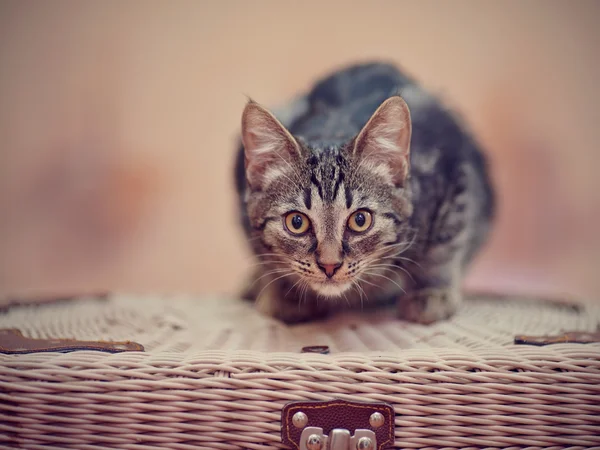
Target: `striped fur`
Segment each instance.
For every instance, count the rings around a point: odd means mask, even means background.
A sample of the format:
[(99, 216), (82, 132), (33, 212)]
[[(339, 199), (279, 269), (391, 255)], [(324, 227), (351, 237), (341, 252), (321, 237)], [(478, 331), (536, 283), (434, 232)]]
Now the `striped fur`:
[[(281, 121), (260, 105), (250, 101), (244, 112), (242, 124), (242, 142), (236, 165), (236, 179), (243, 227), (259, 263), (245, 293), (264, 312), (290, 323), (318, 319), (345, 308), (365, 308), (396, 302), (401, 316), (409, 320), (427, 323), (449, 317), (461, 303), (460, 284), (469, 263), (485, 240), (493, 217), (494, 199), (484, 157), (475, 141), (449, 112), (433, 97), (391, 65), (375, 63), (349, 67), (329, 76), (279, 114)], [(311, 219), (311, 230), (300, 237), (286, 230), (284, 217), (294, 210)], [(348, 220), (357, 209), (370, 211), (374, 221), (369, 231), (359, 234), (348, 228)], [(331, 278), (327, 276), (323, 267), (335, 262), (342, 264)]]

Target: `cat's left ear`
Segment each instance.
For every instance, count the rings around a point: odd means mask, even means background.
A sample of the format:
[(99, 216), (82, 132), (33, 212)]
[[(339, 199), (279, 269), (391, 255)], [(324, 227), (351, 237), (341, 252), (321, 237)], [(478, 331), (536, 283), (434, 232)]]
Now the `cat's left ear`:
[(247, 180), (252, 188), (260, 190), (265, 189), (268, 184), (288, 172), (302, 153), (297, 142), (285, 127), (276, 119), (274, 115), (254, 101), (250, 100), (244, 110), (242, 117), (242, 139), (245, 151), (246, 171)]
[(410, 163), (411, 118), (408, 106), (400, 96), (394, 96), (382, 103), (358, 135), (354, 145), (354, 154), (358, 156), (362, 166), (387, 179), (396, 186), (403, 186), (408, 176)]

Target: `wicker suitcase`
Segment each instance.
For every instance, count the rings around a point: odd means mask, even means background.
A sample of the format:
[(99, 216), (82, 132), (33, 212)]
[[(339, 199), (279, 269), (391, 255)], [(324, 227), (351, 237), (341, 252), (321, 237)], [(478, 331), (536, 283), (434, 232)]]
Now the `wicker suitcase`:
[[(451, 321), (425, 326), (396, 321), (391, 310), (339, 316), (325, 322), (289, 327), (258, 314), (250, 304), (231, 299), (113, 295), (8, 307), (0, 317), (0, 388), (0, 443), (9, 448), (42, 449), (205, 449), (322, 448), (335, 446), (332, 436), (356, 415), (329, 412), (330, 424), (322, 424), (311, 412), (282, 417), (284, 407), (300, 412), (297, 402), (319, 402), (319, 409), (351, 401), (372, 408), (388, 404), (393, 418), (378, 430), (393, 433), (390, 442), (358, 440), (358, 428), (376, 431), (371, 413), (369, 422), (349, 431), (354, 448), (498, 448), (563, 449), (600, 448), (600, 343), (594, 343), (600, 319), (600, 306), (478, 296), (471, 298)], [(291, 420), (297, 437), (305, 426), (318, 426), (330, 441), (289, 442)], [(134, 341), (144, 346), (144, 351), (135, 351), (135, 344), (66, 344), (55, 339)], [(49, 341), (9, 341), (7, 328), (17, 329), (26, 337)], [(551, 338), (515, 337), (522, 334), (534, 336), (559, 335)], [(563, 334), (569, 331), (584, 332), (578, 335)]]

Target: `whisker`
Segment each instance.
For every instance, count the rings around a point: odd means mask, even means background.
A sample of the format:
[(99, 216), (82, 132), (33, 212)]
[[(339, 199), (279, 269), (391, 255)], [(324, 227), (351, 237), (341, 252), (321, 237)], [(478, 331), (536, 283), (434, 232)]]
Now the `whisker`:
[(259, 261), (263, 259), (263, 257), (271, 257), (280, 258), (284, 260), (292, 261), (292, 259), (287, 257), (286, 256), (274, 253), (268, 253), (264, 254), (255, 254), (251, 255), (244, 259), (245, 263), (253, 261), (260, 260)]
[(357, 286), (360, 290), (362, 292), (361, 299), (361, 310), (365, 309), (364, 308), (363, 296), (368, 302), (368, 297), (363, 287), (357, 281)]
[(306, 303), (307, 299), (307, 293), (309, 286), (309, 282), (305, 280), (304, 279), (303, 288), (303, 289), (300, 296), (300, 304)]
[[(374, 254), (369, 260), (370, 262), (374, 262), (380, 260), (385, 260), (397, 258), (400, 255), (406, 251), (406, 249), (404, 248), (400, 250), (394, 249), (383, 249), (379, 251), (374, 253)], [(396, 253), (390, 254), (388, 252), (392, 251), (390, 250), (397, 250)]]
[[(378, 256), (382, 256), (390, 258), (390, 257), (394, 257), (400, 255), (405, 252), (409, 249), (411, 244), (406, 242), (404, 242), (397, 245), (386, 247), (385, 247), (380, 251), (376, 253)], [(389, 253), (393, 251), (395, 251), (396, 252), (392, 255)]]
[(275, 269), (271, 271), (269, 271), (263, 274), (255, 280), (254, 281), (250, 286), (251, 287), (252, 287), (260, 280), (265, 277), (276, 274), (286, 272), (290, 272), (289, 269)]
[(248, 268), (264, 265), (268, 265), (271, 264), (275, 265), (277, 264), (281, 264), (285, 263), (283, 261), (273, 260), (267, 260), (265, 261), (259, 261), (252, 264), (250, 264), (244, 265)]
[[(380, 251), (376, 253), (373, 257), (366, 261), (366, 266), (371, 266), (375, 263), (383, 262), (395, 259), (403, 259), (412, 262), (418, 266), (421, 267), (419, 264), (409, 258), (399, 256), (410, 248), (410, 246), (414, 243), (415, 239), (413, 238), (410, 242), (404, 241), (400, 243), (390, 245), (385, 247)], [(402, 267), (398, 266), (396, 267), (404, 271), (410, 278), (414, 280), (411, 274)], [(403, 248), (393, 254), (385, 254), (392, 250), (396, 250), (403, 245)]]
[(361, 309), (363, 309), (363, 302), (362, 293), (359, 289), (359, 287), (358, 283), (354, 280), (351, 281), (352, 285), (352, 286), (359, 295), (359, 296), (361, 303)]
[(346, 302), (347, 303), (349, 307), (351, 307), (351, 303), (348, 298), (345, 294), (346, 293), (342, 293), (343, 297), (345, 298)]
[(406, 241), (398, 242), (393, 244), (389, 244), (384, 246), (383, 249), (387, 250), (400, 247), (405, 246), (412, 243), (412, 239), (411, 241)]
[(383, 247), (387, 250), (395, 248), (402, 246), (406, 246), (405, 247), (401, 252), (401, 253), (409, 249), (415, 242), (417, 237), (417, 233), (413, 231), (413, 235), (410, 241), (405, 241), (398, 243), (389, 245), (385, 247)]
[(390, 278), (382, 274), (377, 273), (373, 272), (364, 271), (364, 273), (373, 276), (377, 276), (386, 279), (394, 284), (404, 293), (406, 293), (406, 291), (396, 282)]
[(356, 277), (360, 280), (360, 281), (372, 286), (379, 288), (380, 288), (380, 286), (370, 282), (364, 279), (359, 276)]
[(396, 256), (393, 258), (402, 259), (400, 260), (405, 260), (414, 264), (420, 268), (422, 269), (423, 267), (418, 263), (412, 259), (406, 257)]
[(283, 254), (277, 253), (258, 253), (260, 254), (255, 254), (251, 257), (255, 257), (259, 258), (268, 256), (272, 256), (279, 257), (283, 259), (291, 260), (292, 259)]
[(298, 304), (298, 309), (303, 303), (303, 298), (302, 296), (304, 287), (307, 281), (301, 278), (300, 279), (301, 282), (299, 287), (298, 288), (297, 296)]
[[(366, 292), (362, 286), (360, 286), (360, 283), (357, 283), (360, 287), (363, 292), (364, 295), (367, 300), (369, 300), (368, 295), (367, 296)], [(367, 284), (369, 284), (368, 282)]]
[[(285, 262), (290, 263), (296, 263), (298, 262), (287, 256), (275, 253), (264, 253), (251, 256), (245, 260), (245, 265), (248, 267), (252, 267), (261, 265), (274, 264), (281, 264)], [(254, 264), (247, 264), (253, 259)], [(273, 259), (263, 259), (269, 257)]]
[(285, 299), (287, 296), (299, 283), (303, 281), (302, 278), (299, 278), (297, 282), (293, 284), (291, 288), (290, 288), (284, 296)]
[(406, 269), (399, 265), (393, 264), (370, 264), (369, 267), (377, 268), (377, 267), (381, 268), (385, 268), (388, 270), (399, 269), (408, 275), (409, 279), (410, 278), (414, 283), (415, 281), (412, 275)]
[(342, 294), (344, 297), (349, 306), (351, 306), (351, 304), (348, 298), (347, 297), (345, 292), (342, 292)]
[(290, 271), (280, 276), (275, 278), (268, 283), (268, 284), (264, 286), (256, 297), (257, 301), (259, 300), (262, 293), (265, 289), (276, 281), (283, 278), (294, 274)]

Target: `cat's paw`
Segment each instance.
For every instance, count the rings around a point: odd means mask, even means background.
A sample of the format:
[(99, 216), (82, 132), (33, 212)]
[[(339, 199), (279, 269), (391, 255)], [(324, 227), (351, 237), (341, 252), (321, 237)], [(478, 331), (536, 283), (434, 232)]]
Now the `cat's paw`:
[(450, 318), (456, 311), (462, 301), (462, 297), (459, 291), (455, 289), (426, 288), (408, 293), (400, 298), (398, 308), (399, 318), (422, 324), (431, 324), (438, 321)]
[(276, 318), (289, 325), (302, 324), (302, 323), (322, 321), (326, 319), (330, 316), (329, 312), (305, 308), (290, 308), (279, 311)]
[(323, 320), (329, 316), (330, 312), (321, 305), (307, 301), (301, 302), (291, 296), (287, 298), (281, 296), (280, 292), (276, 289), (263, 292), (256, 301), (256, 308), (263, 314), (275, 318), (289, 325), (313, 321)]

